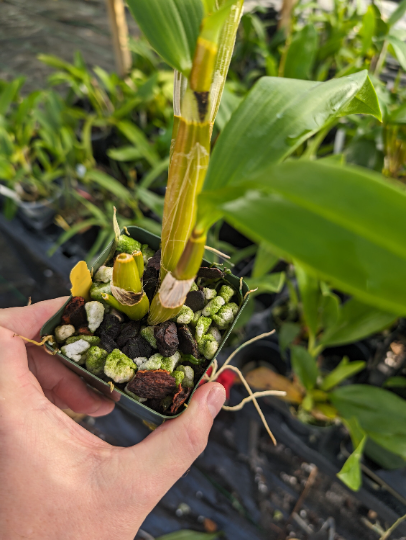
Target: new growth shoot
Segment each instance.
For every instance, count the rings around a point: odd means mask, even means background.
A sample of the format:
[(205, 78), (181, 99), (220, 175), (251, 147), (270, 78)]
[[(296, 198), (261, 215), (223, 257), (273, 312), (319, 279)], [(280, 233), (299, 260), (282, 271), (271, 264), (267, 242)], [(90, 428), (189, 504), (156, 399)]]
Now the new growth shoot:
[(161, 286), (152, 302), (149, 317), (149, 324), (157, 324), (172, 318), (179, 312), (202, 261), (208, 228), (196, 229), (197, 198), (202, 189), (210, 159), (210, 143), (214, 122), (219, 106), (233, 50), (237, 31), (243, 8), (243, 0), (204, 0), (205, 11), (196, 45), (191, 69), (187, 75), (175, 71), (174, 102), (174, 126), (172, 138), (168, 183), (165, 199), (162, 233)]

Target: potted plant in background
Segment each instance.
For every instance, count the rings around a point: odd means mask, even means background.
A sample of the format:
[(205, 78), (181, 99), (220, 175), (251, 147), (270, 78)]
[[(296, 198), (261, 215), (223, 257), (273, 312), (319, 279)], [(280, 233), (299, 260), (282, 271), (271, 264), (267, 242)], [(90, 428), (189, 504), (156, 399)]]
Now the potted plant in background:
[[(80, 143), (75, 136), (75, 120), (71, 117), (58, 94), (52, 91), (35, 92), (21, 99), (14, 95), (15, 103), (10, 100), (8, 105), (9, 111), (4, 110), (4, 121), (1, 130), (2, 142), (0, 160), (2, 164), (1, 177), (3, 181), (3, 193), (7, 198), (5, 213), (11, 217), (17, 206), (23, 220), (36, 229), (42, 229), (51, 223), (58, 208), (64, 204), (69, 205), (72, 183), (77, 177), (76, 164), (82, 160), (83, 154)], [(15, 83), (11, 84), (3, 90), (2, 97), (4, 101), (11, 95), (8, 89)]]

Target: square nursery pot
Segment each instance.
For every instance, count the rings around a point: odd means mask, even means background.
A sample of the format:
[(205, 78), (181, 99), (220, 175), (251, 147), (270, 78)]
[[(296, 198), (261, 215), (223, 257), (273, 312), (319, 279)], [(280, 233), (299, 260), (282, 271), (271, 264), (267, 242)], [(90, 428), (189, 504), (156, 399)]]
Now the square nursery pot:
[[(145, 405), (135, 400), (124, 392), (115, 387), (112, 393), (109, 384), (87, 370), (59, 352), (56, 355), (66, 366), (84, 379), (91, 386), (108, 396), (119, 400), (117, 404), (133, 416), (142, 420), (153, 429), (163, 423), (168, 419), (174, 418), (183, 412), (184, 408), (180, 413), (171, 416), (158, 413)], [(161, 241), (159, 237), (138, 227), (132, 226), (127, 229), (130, 236), (143, 244), (148, 244), (153, 250), (157, 251), (160, 247)], [(239, 292), (240, 282), (239, 278), (231, 274), (224, 276), (225, 281), (229, 283), (237, 292), (241, 304), (240, 309), (235, 318), (233, 323), (224, 336), (216, 355), (220, 353), (224, 344), (228, 338), (236, 322), (248, 300), (248, 296), (243, 302)], [(52, 334), (57, 326), (60, 325), (63, 311), (70, 298), (62, 308), (45, 323), (41, 330), (41, 337)], [(110, 256), (113, 244), (113, 241), (100, 255), (96, 260), (93, 266), (94, 274), (98, 269)], [(247, 293), (248, 289), (247, 283), (243, 282), (242, 289), (242, 297)], [(187, 402), (191, 399), (203, 376), (202, 376), (196, 384)], [(49, 351), (54, 350), (47, 342), (46, 346)], [(213, 364), (214, 358), (207, 367), (207, 369)], [(211, 264), (207, 261), (203, 261), (207, 266)]]

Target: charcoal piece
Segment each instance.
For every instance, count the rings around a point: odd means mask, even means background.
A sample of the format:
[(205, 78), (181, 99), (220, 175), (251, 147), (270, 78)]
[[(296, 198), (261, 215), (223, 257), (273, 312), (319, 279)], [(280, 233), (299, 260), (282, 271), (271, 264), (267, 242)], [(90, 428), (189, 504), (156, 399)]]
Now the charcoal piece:
[(114, 351), (113, 350), (118, 348), (117, 344), (108, 334), (104, 334), (100, 336), (100, 342), (98, 346), (102, 349), (106, 350), (109, 354)]
[(197, 343), (190, 330), (187, 325), (180, 325), (177, 330), (179, 343), (179, 349), (183, 354), (192, 355), (196, 358), (199, 358), (199, 353)]
[(130, 321), (121, 325), (121, 330), (119, 335), (116, 340), (119, 348), (120, 349), (126, 345), (129, 340), (137, 337), (140, 331), (141, 325), (139, 321)]
[(176, 391), (176, 383), (174, 377), (171, 376), (170, 373), (164, 370), (155, 370), (151, 371), (148, 370), (138, 371), (133, 379), (128, 384), (126, 388), (138, 396), (143, 398), (154, 399), (162, 399), (168, 395)]
[(179, 384), (178, 389), (178, 390), (173, 399), (173, 401), (170, 409), (170, 413), (174, 414), (177, 413), (180, 408), (186, 401), (190, 395), (192, 388), (184, 388), (180, 385)]
[(197, 290), (195, 291), (190, 291), (187, 295), (185, 303), (185, 305), (191, 308), (194, 312), (202, 310), (205, 306), (205, 296), (203, 291)]
[(67, 325), (69, 324), (74, 326), (75, 328), (79, 328), (87, 325), (87, 319), (85, 307), (85, 299), (78, 296), (74, 296), (66, 306), (63, 313), (62, 318), (62, 324)]
[(214, 267), (201, 267), (198, 272), (197, 277), (202, 278), (204, 278), (210, 280), (214, 280), (222, 278), (224, 276), (224, 272), (219, 269), (220, 268)]
[(161, 355), (165, 357), (169, 357), (173, 355), (178, 350), (179, 343), (176, 324), (173, 322), (168, 321), (158, 325), (154, 327), (154, 335), (157, 343), (157, 347), (158, 351)]
[(150, 344), (140, 335), (135, 338), (129, 339), (126, 344), (121, 350), (127, 356), (132, 359), (143, 357), (144, 358), (148, 358), (154, 354), (154, 350)]
[(161, 250), (158, 250), (153, 257), (149, 259), (143, 275), (143, 289), (150, 301), (152, 301), (159, 284), (160, 265), (161, 259)]
[(119, 319), (115, 315), (111, 314), (105, 315), (103, 320), (99, 327), (96, 329), (95, 334), (101, 338), (104, 336), (108, 336), (111, 340), (116, 340), (116, 339), (120, 333), (121, 329), (121, 325)]

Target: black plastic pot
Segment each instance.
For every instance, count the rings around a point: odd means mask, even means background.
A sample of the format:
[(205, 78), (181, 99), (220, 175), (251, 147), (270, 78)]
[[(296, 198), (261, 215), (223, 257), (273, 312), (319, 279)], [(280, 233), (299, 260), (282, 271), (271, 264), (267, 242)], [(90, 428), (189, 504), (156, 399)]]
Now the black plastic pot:
[[(261, 407), (268, 423), (278, 442), (290, 447), (304, 459), (314, 464), (333, 478), (338, 474), (352, 449), (346, 455), (342, 452), (349, 440), (348, 435), (343, 427), (335, 424), (323, 427), (303, 423), (292, 414), (289, 405), (285, 402), (275, 397), (267, 397), (261, 399)], [(372, 462), (371, 458), (367, 458), (363, 467), (363, 485), (359, 492), (351, 492), (365, 504), (385, 517), (389, 522), (393, 522), (406, 513), (406, 497), (405, 493), (406, 477), (406, 470), (385, 470), (379, 465)], [(246, 347), (237, 354), (233, 363), (243, 371), (266, 364), (277, 373), (285, 376), (289, 371), (289, 366), (281, 357), (279, 347), (275, 342), (262, 340)], [(354, 347), (351, 352), (359, 357), (360, 351), (368, 351), (362, 347)], [(256, 416), (256, 411), (249, 405), (252, 414)], [(406, 533), (406, 524), (403, 524), (402, 532)], [(238, 396), (237, 403), (242, 396)]]

